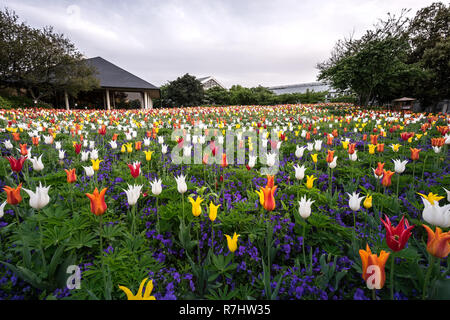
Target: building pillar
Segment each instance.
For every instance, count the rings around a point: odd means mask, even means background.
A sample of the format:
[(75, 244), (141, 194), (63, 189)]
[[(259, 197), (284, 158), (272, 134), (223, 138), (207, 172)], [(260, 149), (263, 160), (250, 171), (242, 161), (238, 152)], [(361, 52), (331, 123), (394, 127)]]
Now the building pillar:
[(153, 102), (151, 98), (150, 99), (150, 95), (148, 95), (148, 107), (149, 109), (153, 109)]
[(143, 109), (147, 109), (148, 107), (148, 95), (146, 91), (144, 91), (143, 94)]
[(109, 91), (110, 90), (106, 89), (106, 104), (107, 110), (111, 110), (110, 101)]
[(68, 95), (66, 90), (64, 91), (64, 95), (66, 110), (70, 110)]

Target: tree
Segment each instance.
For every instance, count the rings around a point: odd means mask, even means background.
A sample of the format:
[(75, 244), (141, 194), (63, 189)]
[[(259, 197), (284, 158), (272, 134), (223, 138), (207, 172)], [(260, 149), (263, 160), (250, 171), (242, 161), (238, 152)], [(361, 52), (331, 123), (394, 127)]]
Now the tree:
[(411, 88), (416, 86), (418, 79), (424, 75), (417, 63), (407, 63), (407, 56), (409, 49), (408, 37), (405, 31), (408, 19), (404, 18), (405, 11), (398, 17), (389, 15), (387, 21), (382, 21), (375, 26), (375, 30), (368, 30), (361, 39), (354, 40), (351, 38), (338, 41), (329, 60), (318, 64), (319, 74), (318, 79), (327, 81), (334, 87), (341, 90), (349, 89), (358, 95), (360, 103), (366, 106), (373, 100), (380, 102), (387, 102)]
[(6, 9), (0, 12), (0, 85), (27, 89), (32, 98), (38, 101), (42, 98), (58, 91), (65, 91), (75, 96), (81, 91), (88, 91), (100, 85), (95, 77), (95, 70), (86, 64), (82, 54), (76, 49), (74, 44), (62, 34), (55, 33), (52, 27), (45, 27), (41, 29), (32, 28), (18, 21), (18, 15)]
[(187, 73), (184, 76), (180, 77), (173, 81), (168, 83), (167, 87), (164, 94), (164, 101), (170, 106), (180, 107), (181, 106), (194, 106), (201, 105), (203, 101), (204, 93), (203, 87), (200, 81), (195, 78)]
[(230, 103), (230, 93), (228, 90), (218, 86), (217, 86), (210, 88), (205, 91), (205, 104), (222, 105), (229, 105)]
[(441, 100), (450, 97), (450, 14), (450, 4), (447, 6), (442, 3), (434, 3), (418, 11), (409, 26), (408, 30), (411, 48), (409, 56), (409, 63), (418, 63), (424, 71), (424, 76), (420, 79), (417, 92), (417, 97), (421, 99), (422, 104), (429, 105), (434, 105)]

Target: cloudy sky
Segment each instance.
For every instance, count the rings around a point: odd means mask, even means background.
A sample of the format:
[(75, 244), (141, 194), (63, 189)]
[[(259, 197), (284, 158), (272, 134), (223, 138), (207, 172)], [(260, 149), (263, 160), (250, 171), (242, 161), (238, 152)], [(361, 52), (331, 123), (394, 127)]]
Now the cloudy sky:
[(430, 4), (434, 1), (418, 0), (213, 0), (85, 0), (75, 1), (53, 0), (0, 0), (0, 7), (13, 9), (22, 20), (35, 27), (51, 25), (58, 31), (68, 36), (87, 57), (100, 56), (144, 79), (159, 86), (186, 73), (199, 77), (212, 75), (227, 87), (237, 83), (246, 86), (271, 86), (316, 81), (317, 73), (316, 64), (327, 59), (336, 41), (353, 33), (357, 37), (390, 12), (398, 14), (402, 8), (411, 8), (410, 17), (419, 9)]

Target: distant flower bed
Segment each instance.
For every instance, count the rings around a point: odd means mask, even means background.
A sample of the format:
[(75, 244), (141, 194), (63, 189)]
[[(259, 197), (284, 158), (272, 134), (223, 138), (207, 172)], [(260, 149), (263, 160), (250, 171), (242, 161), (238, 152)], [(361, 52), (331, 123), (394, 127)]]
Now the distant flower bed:
[(449, 115), (368, 110), (348, 104), (202, 107), (145, 110), (79, 111), (33, 109), (21, 110), (0, 110), (0, 188), (4, 191), (0, 196), (0, 299), (243, 299), (347, 299), (449, 299), (450, 207)]

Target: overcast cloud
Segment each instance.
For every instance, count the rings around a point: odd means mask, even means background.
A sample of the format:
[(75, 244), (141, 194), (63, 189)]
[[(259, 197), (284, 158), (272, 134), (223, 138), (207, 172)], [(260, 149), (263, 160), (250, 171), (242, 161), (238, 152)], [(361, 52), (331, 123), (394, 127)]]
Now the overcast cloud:
[(71, 39), (82, 53), (89, 57), (100, 56), (155, 85), (159, 86), (186, 73), (199, 77), (212, 75), (228, 88), (235, 84), (246, 86), (271, 86), (316, 81), (317, 73), (316, 64), (327, 59), (336, 41), (353, 33), (357, 38), (381, 18), (385, 18), (388, 12), (399, 14), (402, 8), (411, 8), (410, 17), (419, 9), (429, 5), (434, 1), (416, 0), (327, 0), (283, 1), (257, 0), (251, 1), (239, 0), (194, 0), (102, 1), (86, 0), (76, 1), (48, 0), (44, 1), (18, 0), (0, 0), (1, 6), (15, 10), (22, 20), (35, 27), (50, 25)]

